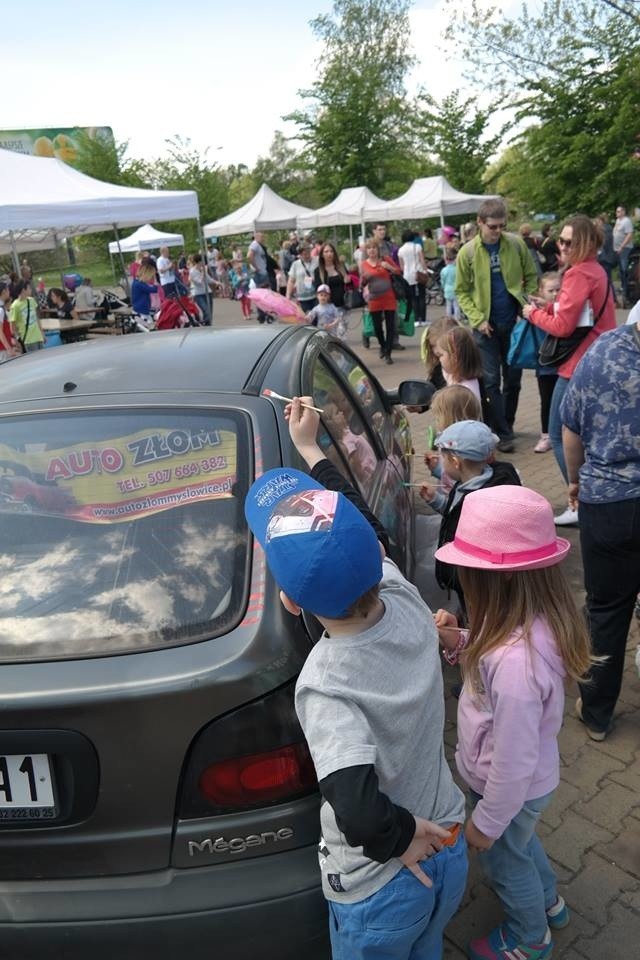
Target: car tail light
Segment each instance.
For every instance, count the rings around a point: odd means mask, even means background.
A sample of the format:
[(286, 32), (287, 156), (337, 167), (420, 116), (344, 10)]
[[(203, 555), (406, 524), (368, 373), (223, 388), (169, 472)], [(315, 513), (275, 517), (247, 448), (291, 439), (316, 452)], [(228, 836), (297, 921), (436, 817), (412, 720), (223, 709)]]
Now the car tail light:
[(316, 783), (315, 772), (306, 743), (297, 743), (265, 753), (231, 759), (212, 764), (204, 770), (199, 779), (199, 789), (206, 800), (219, 807), (230, 806), (239, 809), (278, 801), (308, 792)]
[(312, 793), (318, 788), (312, 760), (294, 709), (295, 680), (285, 686), (214, 721), (200, 731), (193, 742), (186, 760), (178, 803), (178, 816), (182, 819), (203, 817), (275, 804)]

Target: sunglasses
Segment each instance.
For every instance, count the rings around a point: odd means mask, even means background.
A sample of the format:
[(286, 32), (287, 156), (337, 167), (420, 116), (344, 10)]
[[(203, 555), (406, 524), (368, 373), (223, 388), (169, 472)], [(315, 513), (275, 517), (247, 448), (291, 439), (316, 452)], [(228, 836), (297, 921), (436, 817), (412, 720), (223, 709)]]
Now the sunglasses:
[(485, 225), (488, 229), (493, 230), (500, 230), (504, 229), (506, 225), (504, 222), (500, 223), (493, 224), (487, 223), (485, 221)]
[(566, 239), (562, 237), (559, 237), (557, 241), (559, 245), (563, 247), (570, 248), (572, 243), (572, 239)]

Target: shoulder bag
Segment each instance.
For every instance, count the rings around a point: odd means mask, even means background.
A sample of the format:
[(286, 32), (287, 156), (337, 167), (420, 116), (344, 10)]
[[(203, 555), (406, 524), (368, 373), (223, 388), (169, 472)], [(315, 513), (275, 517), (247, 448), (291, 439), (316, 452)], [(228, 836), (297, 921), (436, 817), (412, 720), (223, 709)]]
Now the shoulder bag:
[[(588, 334), (596, 325), (600, 319), (608, 302), (611, 289), (611, 280), (607, 276), (607, 288), (605, 297), (598, 313), (593, 320), (584, 325), (576, 326), (575, 330), (567, 337), (558, 337), (550, 334), (546, 335), (540, 347), (538, 361), (540, 366), (545, 367), (560, 365), (569, 359)], [(579, 323), (585, 311), (593, 316), (593, 312), (589, 301), (586, 301)]]

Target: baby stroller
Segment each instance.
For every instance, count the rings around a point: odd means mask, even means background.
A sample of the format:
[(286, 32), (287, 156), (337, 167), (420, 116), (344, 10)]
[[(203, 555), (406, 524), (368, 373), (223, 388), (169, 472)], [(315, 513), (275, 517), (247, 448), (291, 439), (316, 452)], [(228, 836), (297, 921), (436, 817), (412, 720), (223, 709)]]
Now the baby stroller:
[(181, 296), (177, 298), (166, 298), (162, 304), (156, 318), (155, 329), (160, 330), (175, 329), (187, 326), (198, 326), (202, 325), (201, 313), (196, 303), (189, 296)]

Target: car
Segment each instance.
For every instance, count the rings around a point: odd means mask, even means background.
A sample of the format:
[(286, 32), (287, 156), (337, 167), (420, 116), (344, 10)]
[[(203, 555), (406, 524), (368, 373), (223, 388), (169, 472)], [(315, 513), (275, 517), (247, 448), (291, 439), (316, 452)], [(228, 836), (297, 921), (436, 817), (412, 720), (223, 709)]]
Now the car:
[[(313, 615), (289, 616), (246, 525), (242, 502), (251, 483), (262, 471), (283, 465), (305, 469), (290, 441), (282, 400), (263, 394), (268, 389), (286, 396), (309, 394), (323, 411), (318, 438), (327, 455), (360, 490), (388, 530), (392, 556), (409, 576), (413, 566), (413, 517), (409, 493), (411, 438), (400, 403), (428, 405), (431, 390), (417, 380), (388, 393), (349, 348), (320, 329), (275, 325), (257, 329), (192, 329), (90, 342), (21, 357), (4, 365), (0, 382), (0, 461), (14, 473), (0, 502), (2, 518), (2, 602), (0, 618), (3, 717), (0, 726), (0, 939), (4, 953), (26, 960), (57, 957), (131, 960), (216, 957), (239, 960), (261, 956), (313, 960), (328, 957), (327, 924), (317, 861), (320, 802), (313, 764), (293, 707), (296, 677), (320, 629)], [(28, 512), (12, 509), (9, 493), (37, 485), (45, 485), (47, 497), (32, 496)]]

